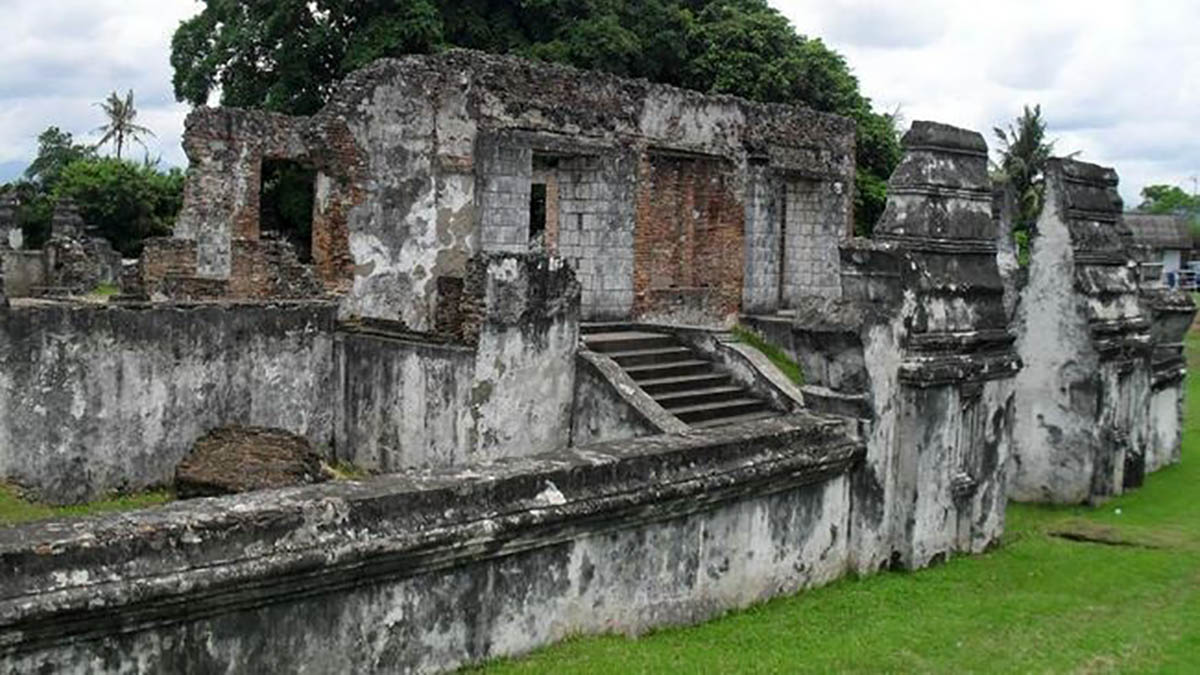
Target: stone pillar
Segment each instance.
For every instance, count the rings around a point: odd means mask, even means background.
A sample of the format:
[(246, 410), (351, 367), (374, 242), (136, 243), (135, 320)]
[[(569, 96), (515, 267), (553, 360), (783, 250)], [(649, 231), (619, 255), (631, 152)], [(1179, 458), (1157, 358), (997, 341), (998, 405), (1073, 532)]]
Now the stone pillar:
[(853, 240), (841, 248), (843, 298), (800, 309), (795, 330), (810, 387), (805, 390), (806, 402), (830, 412), (861, 410), (869, 454), (853, 481), (852, 550), (859, 551), (858, 570), (867, 572), (883, 566), (919, 568), (958, 552), (980, 552), (995, 542), (1003, 531), (1007, 467), (1011, 444), (1014, 402), (1013, 377), (1021, 367), (1007, 323), (1003, 284), (996, 261), (996, 239), (986, 145), (981, 134), (930, 122), (916, 122), (904, 138), (905, 156), (890, 180), (887, 207), (875, 229), (875, 240)]
[(1159, 286), (1141, 289), (1142, 310), (1150, 317), (1153, 345), (1149, 402), (1149, 436), (1145, 452), (1144, 472), (1150, 473), (1180, 461), (1183, 427), (1186, 360), (1184, 353), (1184, 339), (1196, 315), (1196, 307), (1188, 293)]
[(1017, 500), (1063, 503), (1099, 502), (1141, 482), (1150, 432), (1149, 409), (1151, 336), (1147, 313), (1139, 299), (1137, 268), (1127, 251), (1132, 235), (1123, 222), (1117, 175), (1112, 169), (1066, 159), (1054, 159), (1047, 163), (1043, 211), (1031, 236), (1030, 260), (1016, 311), (1017, 347), (1027, 366), (1018, 377), (1018, 409), (1010, 495)]
[(577, 349), (579, 339), (580, 287), (571, 267), (561, 259), (532, 253), (480, 253), (471, 259), (464, 284), (463, 333), (467, 340), (476, 344), (471, 413), (474, 420), (473, 460), (532, 455), (557, 450), (569, 444)]

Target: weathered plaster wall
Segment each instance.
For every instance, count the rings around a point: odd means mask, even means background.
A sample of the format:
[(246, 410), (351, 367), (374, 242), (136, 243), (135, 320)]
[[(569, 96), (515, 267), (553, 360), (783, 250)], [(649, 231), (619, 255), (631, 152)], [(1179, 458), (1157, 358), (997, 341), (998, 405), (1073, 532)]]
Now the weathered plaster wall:
[(112, 490), (139, 489), (171, 482), (175, 465), (198, 437), (211, 428), (234, 423), (283, 428), (326, 446), (332, 438), (334, 411), (326, 395), (332, 388), (332, 333), (335, 307), (321, 302), (289, 305), (111, 306), (53, 304), (13, 307), (0, 315), (0, 477), (33, 490), (38, 497), (53, 502), (74, 502), (93, 498)]
[(373, 321), (342, 330), (336, 351), (339, 384), (337, 450), (339, 457), (372, 471), (393, 471), (416, 466), (445, 466), (474, 463), (494, 458), (547, 452), (569, 445), (575, 389), (575, 362), (578, 345), (579, 288), (570, 269), (559, 260), (532, 254), (480, 254), (468, 263), (457, 325), (450, 336), (406, 333), (402, 323)]
[(386, 476), (364, 483), (342, 483), (172, 504), (162, 509), (84, 521), (82, 525), (35, 525), (0, 531), (0, 568), (10, 571), (0, 603), (0, 672), (187, 672), (210, 673), (250, 670), (344, 672), (433, 672), (532, 649), (576, 634), (642, 631), (703, 620), (734, 608), (832, 581), (847, 572), (850, 499), (846, 475), (862, 448), (840, 432), (840, 424), (800, 415), (758, 425), (615, 443), (469, 468)]
[(477, 293), (485, 299), (485, 309), (479, 329), (471, 397), (471, 412), (476, 424), (476, 459), (548, 452), (568, 445), (575, 386), (575, 359), (579, 341), (579, 285), (571, 269), (559, 259), (529, 255), (482, 254), (472, 261), (467, 278), (467, 294)]
[(665, 410), (640, 388), (619, 365), (608, 356), (582, 349), (577, 356), (576, 380), (571, 429), (571, 446), (578, 447), (596, 443), (623, 440), (644, 436), (668, 433), (682, 433), (690, 427)]
[(1118, 176), (1111, 169), (1069, 160), (1054, 160), (1047, 168), (1045, 204), (1032, 238), (1030, 264), (1016, 314), (1017, 348), (1027, 366), (1018, 377), (1017, 420), (1010, 495), (1017, 500), (1069, 503), (1094, 502), (1122, 492), (1127, 487), (1126, 469), (1135, 485), (1143, 474), (1150, 433), (1149, 407), (1151, 338), (1148, 319), (1139, 303), (1137, 280), (1127, 252), (1129, 232), (1120, 219), (1122, 203), (1116, 189)]
[(47, 277), (44, 258), (41, 251), (7, 250), (0, 247), (0, 270), (3, 274), (3, 291), (5, 295), (16, 298), (23, 297), (30, 297), (36, 287), (45, 286)]
[[(439, 309), (438, 278), (463, 276), (467, 259), (478, 251), (519, 252), (529, 248), (530, 187), (535, 156), (556, 160), (555, 248), (577, 268), (582, 285), (585, 318), (628, 318), (635, 308), (635, 239), (659, 241), (660, 215), (637, 207), (636, 189), (654, 192), (661, 181), (638, 167), (647, 154), (679, 153), (721, 166), (719, 187), (705, 184), (712, 171), (695, 172), (679, 194), (697, 198), (698, 217), (675, 213), (689, 223), (686, 244), (700, 253), (695, 269), (714, 268), (715, 313), (735, 311), (749, 267), (741, 270), (743, 218), (783, 218), (783, 213), (747, 209), (747, 173), (751, 160), (770, 175), (763, 184), (782, 192), (786, 177), (801, 176), (828, 197), (810, 209), (808, 200), (795, 211), (808, 219), (795, 236), (820, 238), (788, 244), (800, 256), (790, 270), (789, 288), (829, 286), (836, 236), (850, 223), (850, 192), (854, 171), (854, 132), (851, 120), (796, 108), (766, 105), (477, 52), (453, 51), (441, 54), (380, 61), (346, 78), (323, 111), (310, 118), (290, 118), (244, 111), (199, 109), (189, 117), (186, 148), (193, 165), (177, 236), (197, 243), (197, 276), (221, 279), (237, 274), (235, 239), (258, 240), (257, 208), (262, 159), (282, 158), (301, 162), (317, 171), (313, 249), (317, 275), (328, 291), (345, 292), (341, 314), (402, 321), (410, 331), (432, 331)], [(779, 293), (757, 293), (754, 302), (766, 312), (779, 306)], [(777, 249), (782, 228), (756, 221), (753, 232), (775, 232)], [(643, 300), (643, 314), (667, 303)], [(643, 285), (642, 293), (664, 294), (668, 289)], [(722, 228), (706, 227), (715, 211)], [(681, 279), (674, 294), (690, 292)]]
[(1184, 341), (1195, 317), (1196, 307), (1189, 293), (1158, 287), (1144, 288), (1141, 294), (1142, 307), (1150, 319), (1153, 344), (1149, 406), (1149, 423), (1150, 435), (1147, 441), (1144, 468), (1147, 474), (1181, 461), (1186, 365)]
[(379, 331), (342, 331), (338, 333), (335, 351), (338, 381), (336, 443), (337, 457), (360, 467), (382, 471), (421, 466), (447, 466), (468, 461), (473, 446), (474, 427), (471, 415), (471, 389), (474, 372), (474, 349), (464, 345), (433, 342), (409, 335), (392, 335)]

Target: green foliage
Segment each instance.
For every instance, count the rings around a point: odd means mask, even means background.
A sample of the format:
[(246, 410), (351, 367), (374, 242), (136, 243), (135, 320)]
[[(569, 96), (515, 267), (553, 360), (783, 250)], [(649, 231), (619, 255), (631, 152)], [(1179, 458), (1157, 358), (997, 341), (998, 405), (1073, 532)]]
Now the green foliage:
[(804, 378), (801, 366), (775, 345), (768, 342), (757, 333), (743, 326), (735, 326), (732, 331), (738, 339), (762, 353), (779, 370), (790, 380), (798, 386), (804, 386)]
[(1025, 105), (1022, 114), (1007, 130), (997, 127), (993, 129), (1001, 144), (1000, 160), (994, 164), (998, 179), (1008, 183), (1017, 199), (1017, 212), (1014, 216), (1013, 230), (1014, 240), (1018, 247), (1018, 259), (1027, 261), (1029, 256), (1029, 241), (1042, 207), (1044, 166), (1054, 153), (1054, 141), (1046, 139), (1046, 124), (1042, 117), (1040, 105), (1036, 105), (1031, 109)]
[(144, 238), (169, 234), (173, 220), (182, 204), (183, 173), (178, 168), (162, 174), (151, 167), (111, 158), (77, 160), (65, 169), (53, 193), (54, 201), (68, 196), (79, 206), (84, 221), (95, 226), (126, 258), (139, 256)]
[[(941, 566), (912, 573), (884, 573), (780, 598), (696, 627), (664, 629), (635, 639), (618, 636), (576, 638), (521, 659), (496, 662), (471, 670), (490, 673), (829, 672), (1084, 672), (1198, 672), (1200, 663), (1200, 504), (1194, 487), (1200, 483), (1200, 346), (1200, 334), (1189, 337), (1188, 411), (1182, 463), (1149, 476), (1145, 486), (1100, 508), (1010, 505), (1002, 547), (983, 555), (957, 557)], [(1064, 531), (1124, 545), (1073, 542), (1051, 534)]]
[(307, 259), (311, 254), (311, 231), (315, 181), (315, 172), (296, 163), (284, 161), (268, 161), (263, 163), (262, 182), (262, 193), (260, 201), (260, 222), (263, 230), (283, 233), (295, 247), (300, 258)]
[(26, 169), (24, 176), (26, 180), (47, 192), (53, 190), (63, 170), (73, 162), (94, 157), (94, 151), (91, 146), (75, 142), (71, 133), (63, 131), (55, 126), (50, 126), (38, 136), (38, 154)]
[(427, 53), (451, 46), (513, 54), (677, 85), (712, 93), (729, 93), (759, 101), (797, 104), (853, 117), (859, 125), (857, 186), (866, 190), (855, 199), (858, 231), (868, 233), (882, 209), (887, 179), (899, 160), (900, 150), (894, 118), (873, 112), (844, 59), (819, 40), (799, 36), (783, 16), (763, 0), (648, 0), (632, 3), (615, 0), (524, 0), (515, 3), (490, 0), (414, 0), (402, 3), (340, 0), (284, 0), (268, 3), (247, 3), (234, 0), (205, 0), (201, 13), (179, 25), (172, 42), (175, 93), (179, 100), (202, 106), (219, 89), (222, 104), (309, 115), (319, 109), (341, 77), (377, 58), (412, 53)]
[(1187, 217), (1193, 238), (1200, 238), (1200, 196), (1194, 194), (1190, 195), (1181, 188), (1177, 186), (1159, 184), (1147, 186), (1142, 190), (1141, 194), (1143, 201), (1138, 207), (1139, 211), (1157, 214), (1174, 214)]
[(75, 518), (111, 512), (141, 509), (163, 504), (174, 500), (174, 495), (165, 489), (130, 495), (116, 496), (85, 504), (69, 506), (53, 506), (41, 504), (23, 499), (15, 488), (0, 483), (0, 527), (35, 521), (64, 518)]

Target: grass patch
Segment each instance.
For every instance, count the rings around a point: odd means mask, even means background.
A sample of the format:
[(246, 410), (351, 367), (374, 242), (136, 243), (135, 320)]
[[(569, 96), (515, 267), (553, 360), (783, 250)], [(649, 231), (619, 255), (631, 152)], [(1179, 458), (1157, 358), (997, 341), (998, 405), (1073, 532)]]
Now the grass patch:
[(120, 293), (120, 288), (114, 284), (102, 283), (87, 294), (88, 297), (97, 298), (106, 298)]
[(16, 524), (42, 520), (88, 516), (109, 512), (135, 510), (163, 504), (174, 500), (174, 494), (167, 490), (162, 490), (126, 495), (116, 496), (84, 504), (67, 506), (56, 506), (36, 503), (23, 499), (17, 489), (8, 485), (0, 484), (0, 526), (10, 526)]
[[(985, 555), (955, 558), (943, 566), (912, 573), (887, 573), (860, 579), (847, 579), (827, 587), (776, 600), (695, 627), (662, 630), (635, 640), (616, 636), (574, 639), (538, 652), (525, 659), (495, 662), (477, 670), (485, 673), (842, 672), (1200, 672), (1200, 333), (1187, 339), (1190, 369), (1183, 463), (1148, 476), (1146, 486), (1096, 509), (1011, 504), (1003, 546)], [(1075, 540), (1057, 536), (1065, 532), (1082, 535)], [(1108, 539), (1112, 542), (1089, 542), (1087, 538)]]
[(371, 476), (370, 472), (347, 461), (343, 460), (339, 460), (333, 463), (322, 463), (323, 469), (331, 476), (333, 480), (348, 481), (359, 481), (367, 479)]
[(803, 386), (804, 378), (801, 366), (775, 345), (769, 343), (757, 333), (742, 326), (738, 325), (733, 328), (733, 333), (738, 340), (761, 352), (779, 370), (790, 380), (798, 386)]

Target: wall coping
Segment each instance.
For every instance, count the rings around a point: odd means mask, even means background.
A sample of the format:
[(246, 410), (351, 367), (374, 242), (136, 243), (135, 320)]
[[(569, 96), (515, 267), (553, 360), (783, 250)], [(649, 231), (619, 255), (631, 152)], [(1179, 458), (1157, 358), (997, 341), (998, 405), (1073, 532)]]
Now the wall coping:
[(360, 482), (335, 483), (181, 502), (154, 509), (69, 521), (28, 524), (0, 531), (0, 656), (285, 602), (301, 595), (320, 595), (385, 580), (408, 577), (691, 514), (729, 502), (817, 484), (848, 472), (866, 454), (861, 442), (844, 434), (841, 422), (801, 413), (758, 423), (593, 445), (527, 458), (502, 460), (466, 468), (411, 471)]

